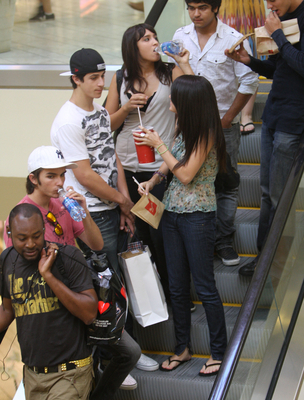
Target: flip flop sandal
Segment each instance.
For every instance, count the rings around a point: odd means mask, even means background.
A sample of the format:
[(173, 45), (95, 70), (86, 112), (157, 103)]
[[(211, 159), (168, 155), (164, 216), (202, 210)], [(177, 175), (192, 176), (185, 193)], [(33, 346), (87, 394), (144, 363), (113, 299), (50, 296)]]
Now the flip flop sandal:
[[(240, 127), (244, 128), (243, 129), (242, 131), (241, 129), (241, 134), (244, 135), (249, 134), (255, 132), (255, 128), (253, 122), (251, 122), (244, 124), (245, 125), (241, 124), (240, 123)], [(247, 130), (246, 132), (245, 128), (246, 126), (250, 126), (248, 125), (253, 125), (253, 129)]]
[(174, 367), (171, 369), (169, 369), (162, 367), (162, 364), (159, 365), (159, 370), (166, 372), (170, 372), (176, 369), (182, 365), (182, 364), (190, 361), (192, 359), (181, 361), (182, 360), (170, 359), (170, 356), (168, 359), (168, 366), (173, 362), (177, 362), (178, 364)]
[[(199, 372), (199, 376), (213, 376), (218, 374), (220, 367), (218, 370), (211, 373), (207, 373)], [(221, 363), (215, 363), (207, 365), (207, 363), (204, 364), (205, 368), (205, 372), (209, 367), (221, 365)]]

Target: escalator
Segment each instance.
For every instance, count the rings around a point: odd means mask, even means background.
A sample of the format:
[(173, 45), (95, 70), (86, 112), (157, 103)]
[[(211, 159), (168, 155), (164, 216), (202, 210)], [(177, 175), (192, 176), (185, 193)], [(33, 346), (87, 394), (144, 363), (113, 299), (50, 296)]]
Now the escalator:
[[(238, 275), (239, 267), (249, 262), (257, 254), (256, 241), (258, 225), (260, 199), (261, 195), (259, 183), (259, 155), (261, 122), (259, 118), (262, 112), (271, 83), (270, 81), (261, 79), (259, 93), (257, 97), (253, 115), (256, 122), (256, 130), (253, 134), (242, 136), (241, 140), (238, 169), (241, 175), (241, 183), (239, 191), (239, 205), (235, 221), (236, 227), (236, 233), (234, 239), (234, 247), (241, 257), (241, 261), (239, 266), (228, 267), (223, 265), (220, 259), (215, 256), (214, 265), (216, 282), (224, 307), (228, 338), (230, 338), (242, 306), (251, 279)], [(191, 343), (194, 355), (192, 361), (169, 373), (158, 371), (149, 373), (133, 369), (132, 374), (138, 382), (137, 390), (129, 393), (121, 391), (117, 394), (117, 399), (136, 399), (147, 400), (158, 399), (162, 400), (173, 399), (177, 400), (182, 399), (208, 399), (216, 377), (199, 377), (198, 372), (209, 357), (209, 333), (205, 313), (202, 305), (199, 301), (192, 285), (191, 295), (192, 299), (196, 304), (197, 310), (192, 314)], [(262, 296), (257, 318), (252, 325), (248, 340), (243, 352), (240, 364), (241, 375), (236, 378), (237, 393), (233, 392), (233, 399), (241, 398), (240, 393), (244, 379), (252, 369), (252, 360), (261, 360), (265, 345), (259, 344), (271, 335), (271, 330), (267, 325), (267, 318), (272, 300), (272, 293), (269, 287)], [(159, 362), (163, 361), (174, 351), (175, 341), (172, 314), (169, 307), (170, 316), (169, 320), (163, 323), (144, 328), (136, 324), (135, 329), (136, 337), (142, 349)], [(248, 383), (249, 391), (253, 390), (253, 384), (249, 379)]]
[[(138, 383), (138, 388), (134, 391), (119, 391), (114, 399), (123, 400), (188, 400), (227, 399), (236, 400), (281, 398), (277, 388), (282, 380), (281, 372), (301, 307), (304, 291), (304, 267), (302, 269), (304, 229), (304, 180), (302, 180), (304, 153), (304, 145), (300, 146), (293, 168), (278, 207), (266, 245), (260, 256), (256, 271), (252, 279), (238, 275), (238, 268), (249, 262), (257, 253), (256, 243), (261, 193), (259, 183), (260, 136), (262, 111), (272, 82), (261, 78), (253, 116), (256, 126), (255, 133), (242, 136), (241, 141), (238, 167), (241, 177), (239, 193), (239, 204), (235, 221), (236, 229), (234, 240), (234, 247), (241, 257), (240, 265), (233, 267), (224, 266), (219, 259), (215, 257), (214, 268), (217, 285), (224, 307), (229, 343), (220, 372), (217, 377), (198, 377), (199, 370), (209, 357), (209, 334), (203, 306), (199, 303), (193, 286), (191, 292), (192, 299), (196, 304), (197, 310), (192, 314), (191, 327), (191, 344), (194, 355), (192, 361), (169, 373), (160, 371), (146, 372), (135, 369), (131, 372)], [(135, 330), (136, 337), (143, 351), (160, 363), (174, 352), (174, 329), (171, 310), (169, 308), (170, 316), (166, 322), (145, 328), (136, 325)], [(300, 364), (298, 370), (298, 378), (301, 378), (304, 362), (297, 360)]]

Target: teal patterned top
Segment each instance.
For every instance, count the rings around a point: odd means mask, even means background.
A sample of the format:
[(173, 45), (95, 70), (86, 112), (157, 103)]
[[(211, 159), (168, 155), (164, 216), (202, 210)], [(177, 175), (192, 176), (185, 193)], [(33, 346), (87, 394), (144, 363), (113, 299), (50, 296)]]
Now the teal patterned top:
[[(213, 146), (208, 155), (207, 158), (191, 182), (186, 185), (182, 184), (174, 175), (170, 184), (164, 195), (163, 201), (166, 210), (178, 213), (189, 213), (197, 211), (207, 212), (216, 211), (216, 200), (214, 183), (218, 170), (218, 165), (215, 145)], [(185, 152), (185, 146), (181, 134), (176, 139), (172, 151), (173, 156), (178, 160), (181, 160)]]

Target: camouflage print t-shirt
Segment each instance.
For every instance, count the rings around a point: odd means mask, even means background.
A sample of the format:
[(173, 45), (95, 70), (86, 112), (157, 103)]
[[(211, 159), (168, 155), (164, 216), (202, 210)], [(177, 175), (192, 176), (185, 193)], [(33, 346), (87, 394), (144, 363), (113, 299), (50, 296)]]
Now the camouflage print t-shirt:
[[(114, 143), (111, 132), (110, 119), (109, 115), (106, 109), (98, 104), (94, 103), (94, 110), (89, 112), (68, 101), (61, 108), (54, 121), (51, 130), (51, 137), (52, 145), (60, 149), (66, 161), (71, 162), (79, 161), (89, 159), (91, 167), (110, 186), (117, 189), (117, 179), (118, 175)], [(96, 197), (77, 181), (72, 170), (67, 170), (65, 186), (71, 185), (78, 192), (82, 194), (86, 197), (88, 208), (91, 212), (101, 211), (115, 208), (117, 204), (107, 200)]]

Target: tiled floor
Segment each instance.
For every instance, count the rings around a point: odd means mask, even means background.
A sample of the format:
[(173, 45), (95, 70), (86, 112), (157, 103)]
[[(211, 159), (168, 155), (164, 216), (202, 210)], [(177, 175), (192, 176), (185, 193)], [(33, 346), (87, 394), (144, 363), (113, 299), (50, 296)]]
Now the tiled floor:
[(38, 0), (16, 0), (15, 22), (13, 30), (11, 51), (0, 54), (0, 64), (67, 64), (72, 53), (82, 47), (90, 47), (99, 51), (107, 64), (121, 64), (121, 41), (124, 31), (130, 26), (144, 21), (144, 13), (136, 11), (129, 7), (126, 0), (52, 0), (52, 8), (55, 15), (55, 20), (40, 22), (29, 22), (29, 18), (34, 15), (37, 10)]

